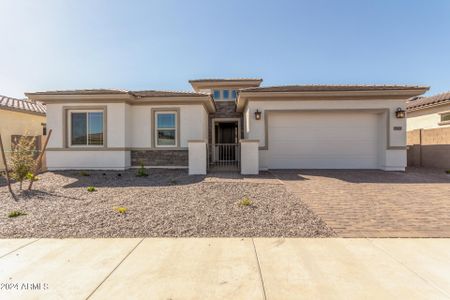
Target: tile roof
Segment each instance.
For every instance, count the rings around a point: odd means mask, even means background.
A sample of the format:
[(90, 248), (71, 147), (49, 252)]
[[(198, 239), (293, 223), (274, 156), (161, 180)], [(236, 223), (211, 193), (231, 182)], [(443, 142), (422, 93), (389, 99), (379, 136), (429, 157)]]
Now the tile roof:
[(208, 96), (210, 95), (206, 93), (202, 93), (187, 91), (166, 91), (150, 90), (147, 90), (143, 91), (129, 91), (134, 95), (140, 97), (187, 97)]
[(240, 81), (244, 82), (249, 81), (258, 81), (262, 82), (264, 80), (260, 78), (208, 78), (206, 79), (201, 79), (189, 80), (190, 83), (201, 82), (219, 82), (236, 81)]
[(448, 92), (447, 92), (428, 97), (416, 97), (409, 99), (408, 103), (407, 104), (407, 110), (414, 110), (423, 109), (432, 106), (450, 103), (450, 91)]
[(88, 95), (109, 94), (127, 94), (128, 92), (129, 91), (114, 89), (79, 89), (75, 90), (56, 90), (52, 91), (30, 92), (25, 94), (36, 95), (81, 95), (79, 94)]
[(398, 90), (421, 89), (428, 89), (429, 87), (424, 86), (402, 85), (288, 85), (284, 86), (277, 86), (263, 87), (247, 88), (241, 89), (241, 92), (298, 92), (321, 91), (356, 91), (379, 90)]
[(113, 89), (80, 89), (76, 90), (60, 90), (52, 91), (34, 92), (26, 93), (26, 95), (84, 95), (121, 94), (129, 94), (140, 97), (170, 97), (177, 96), (175, 97), (184, 96), (207, 96), (208, 94), (203, 93), (199, 93), (187, 91), (166, 91), (150, 90), (136, 91), (132, 91)]
[(16, 110), (28, 113), (39, 114), (45, 115), (46, 113), (46, 108), (44, 104), (38, 101), (34, 102), (31, 101), (27, 99), (18, 99), (0, 95), (0, 109)]

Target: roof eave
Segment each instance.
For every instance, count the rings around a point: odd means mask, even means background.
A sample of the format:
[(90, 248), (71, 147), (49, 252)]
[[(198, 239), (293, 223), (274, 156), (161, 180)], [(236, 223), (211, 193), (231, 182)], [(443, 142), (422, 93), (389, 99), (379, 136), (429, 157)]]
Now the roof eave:
[(404, 99), (406, 100), (412, 97), (420, 95), (429, 90), (429, 87), (417, 87), (415, 88), (405, 89), (375, 90), (342, 91), (307, 91), (285, 92), (244, 91), (246, 90), (240, 92), (237, 100), (237, 111), (241, 113), (246, 105), (247, 101), (254, 100), (265, 100), (263, 101), (271, 100), (276, 101), (279, 99), (287, 99), (298, 98), (298, 100), (304, 100), (327, 99), (332, 100), (334, 99), (345, 100), (345, 98), (358, 98), (370, 100), (378, 99), (380, 100), (387, 99)]
[(4, 110), (16, 112), (21, 113), (36, 115), (44, 117), (46, 116), (46, 114), (45, 112), (41, 112), (28, 110), (18, 108), (7, 106), (0, 106), (0, 110)]
[(108, 94), (104, 93), (100, 94), (81, 94), (83, 93), (77, 94), (72, 93), (70, 94), (55, 94), (51, 93), (47, 94), (43, 93), (24, 93), (28, 98), (35, 101), (39, 101), (46, 104), (48, 103), (63, 102), (77, 101), (78, 102), (91, 102), (96, 101), (105, 102), (113, 100), (114, 101), (129, 101), (135, 97), (127, 93), (116, 93)]
[(122, 102), (130, 104), (138, 104), (156, 102), (160, 102), (166, 104), (176, 103), (177, 104), (182, 104), (183, 102), (187, 104), (196, 102), (204, 104), (208, 112), (215, 112), (216, 108), (213, 100), (210, 95), (176, 96), (171, 96), (155, 97), (151, 96), (147, 97), (143, 96), (136, 97), (132, 93), (116, 94), (118, 93), (108, 94), (53, 94), (31, 93), (24, 93), (28, 98), (37, 101), (47, 104), (58, 103), (71, 103), (75, 102), (80, 103), (107, 103)]
[(202, 89), (207, 89), (217, 87), (217, 88), (236, 87), (250, 88), (259, 87), (262, 81), (262, 79), (258, 79), (256, 80), (226, 80), (210, 81), (212, 80), (206, 81), (194, 81), (190, 80), (189, 82), (195, 91), (198, 92)]
[(411, 107), (407, 107), (407, 112), (411, 112), (416, 111), (423, 110), (440, 106), (450, 104), (450, 99), (442, 101), (441, 101), (434, 103), (425, 104)]

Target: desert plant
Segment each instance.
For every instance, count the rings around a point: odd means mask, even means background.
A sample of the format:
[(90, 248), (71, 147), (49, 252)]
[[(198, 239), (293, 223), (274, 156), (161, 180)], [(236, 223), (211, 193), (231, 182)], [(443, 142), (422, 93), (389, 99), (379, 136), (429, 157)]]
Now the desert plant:
[(34, 182), (34, 181), (38, 181), (39, 179), (37, 176), (30, 172), (26, 175), (26, 177), (27, 179)]
[(249, 206), (253, 205), (252, 199), (251, 201), (248, 197), (244, 197), (239, 203), (239, 205), (244, 206)]
[(121, 214), (124, 214), (129, 210), (125, 207), (115, 207), (114, 210)]
[(35, 165), (34, 153), (35, 147), (35, 138), (28, 136), (21, 136), (18, 140), (16, 145), (13, 148), (10, 159), (11, 173), (11, 178), (19, 182), (20, 186), (20, 190), (22, 190), (23, 181), (26, 179), (29, 174), (32, 174), (31, 179), (35, 177), (32, 173)]
[(92, 192), (96, 191), (96, 188), (92, 186), (89, 186), (87, 189), (88, 192)]
[(78, 174), (81, 176), (86, 176), (84, 177), (90, 176), (90, 174), (84, 171), (82, 171)]
[(19, 211), (11, 211), (8, 215), (9, 218), (14, 218), (20, 216), (27, 215), (26, 213)]
[(147, 177), (148, 175), (148, 173), (147, 173), (145, 168), (144, 167), (142, 163), (138, 170), (136, 176), (139, 177)]

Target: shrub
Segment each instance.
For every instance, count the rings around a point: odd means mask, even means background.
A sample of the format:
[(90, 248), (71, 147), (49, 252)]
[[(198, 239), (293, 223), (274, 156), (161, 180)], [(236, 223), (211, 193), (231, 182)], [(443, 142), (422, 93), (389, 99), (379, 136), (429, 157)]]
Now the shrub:
[(38, 181), (39, 179), (37, 176), (30, 172), (29, 172), (26, 177), (28, 180), (33, 181)]
[(249, 206), (253, 205), (253, 202), (247, 197), (245, 197), (238, 203), (242, 206)]
[(96, 188), (92, 186), (89, 186), (87, 189), (88, 192), (92, 192), (96, 191)]
[(446, 170), (446, 173), (449, 174), (450, 174), (450, 170)]
[(171, 179), (170, 182), (171, 185), (176, 185), (178, 183), (176, 179)]
[(125, 207), (115, 207), (114, 210), (121, 214), (124, 214), (129, 210)]
[(20, 189), (22, 190), (23, 181), (27, 178), (28, 174), (32, 174), (35, 164), (34, 154), (35, 148), (35, 138), (26, 135), (20, 137), (17, 142), (17, 143), (13, 148), (10, 159), (11, 169), (11, 178), (19, 182), (20, 184)]
[(146, 177), (148, 176), (148, 172), (147, 174), (146, 170), (142, 164), (141, 165), (137, 172), (136, 176), (139, 177)]
[(27, 215), (26, 213), (19, 211), (11, 211), (8, 215), (9, 218), (15, 218), (15, 217)]
[(84, 177), (90, 176), (90, 174), (84, 171), (82, 171), (78, 174), (81, 176), (86, 176)]

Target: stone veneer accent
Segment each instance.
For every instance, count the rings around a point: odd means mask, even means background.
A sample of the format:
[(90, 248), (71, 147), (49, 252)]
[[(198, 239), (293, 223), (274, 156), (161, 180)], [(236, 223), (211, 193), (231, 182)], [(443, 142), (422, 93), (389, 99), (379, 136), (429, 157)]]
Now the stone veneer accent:
[(214, 113), (210, 113), (209, 115), (208, 126), (208, 142), (212, 144), (212, 131), (211, 129), (212, 125), (212, 119), (215, 118), (240, 118), (241, 122), (241, 138), (243, 135), (243, 114), (239, 112), (236, 112), (236, 105), (234, 101), (215, 101), (216, 108), (216, 112)]
[(188, 166), (188, 149), (182, 149), (178, 150), (131, 150), (131, 166), (139, 166), (142, 164), (145, 166)]

